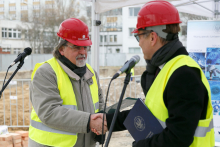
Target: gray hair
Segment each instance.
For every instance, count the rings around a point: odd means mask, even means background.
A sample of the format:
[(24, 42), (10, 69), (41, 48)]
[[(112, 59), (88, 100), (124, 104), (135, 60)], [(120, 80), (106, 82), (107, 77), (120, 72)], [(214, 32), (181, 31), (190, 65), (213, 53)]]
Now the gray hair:
[(62, 46), (66, 46), (68, 42), (68, 41), (65, 40), (59, 37), (59, 42), (57, 46), (55, 46), (55, 47), (52, 53), (53, 53), (53, 56), (58, 59), (61, 55), (60, 56), (59, 50)]

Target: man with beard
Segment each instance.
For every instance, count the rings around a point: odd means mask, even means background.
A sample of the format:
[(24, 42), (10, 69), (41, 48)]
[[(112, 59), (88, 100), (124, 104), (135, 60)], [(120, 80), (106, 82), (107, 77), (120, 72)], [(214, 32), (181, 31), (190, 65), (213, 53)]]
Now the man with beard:
[[(100, 133), (102, 132), (101, 128), (102, 120), (101, 118), (93, 119), (98, 114), (96, 114), (103, 106), (104, 101), (97, 74), (86, 61), (87, 57), (87, 51), (90, 50), (92, 43), (89, 37), (89, 31), (87, 25), (79, 19), (71, 18), (62, 22), (60, 26), (57, 34), (59, 37), (59, 42), (52, 53), (54, 57), (43, 63), (36, 64), (32, 74), (31, 91), (30, 97), (33, 107), (31, 114), (31, 122), (29, 130), (29, 147), (46, 147), (50, 146), (65, 147), (95, 147), (96, 143), (94, 139), (95, 134), (89, 130), (93, 128)], [(107, 132), (106, 121), (103, 124), (105, 124), (104, 132)]]
[[(155, 134), (150, 138), (140, 140), (132, 145), (136, 147), (209, 147), (214, 146), (213, 111), (211, 101), (211, 96), (209, 84), (202, 70), (194, 60), (188, 56), (186, 49), (178, 39), (178, 33), (180, 29), (179, 23), (181, 23), (177, 9), (173, 5), (166, 1), (150, 1), (141, 8), (138, 14), (138, 18), (136, 28), (132, 33), (137, 33), (135, 36), (143, 52), (143, 56), (147, 63), (146, 71), (142, 74), (141, 81), (141, 86), (146, 97), (145, 100), (145, 104), (160, 123), (164, 129), (161, 133)], [(126, 129), (123, 123), (129, 112), (129, 110), (127, 111), (119, 112), (114, 129), (114, 131), (120, 131)], [(106, 114), (108, 128), (110, 127), (113, 116), (112, 114)], [(132, 125), (135, 122), (131, 122)]]

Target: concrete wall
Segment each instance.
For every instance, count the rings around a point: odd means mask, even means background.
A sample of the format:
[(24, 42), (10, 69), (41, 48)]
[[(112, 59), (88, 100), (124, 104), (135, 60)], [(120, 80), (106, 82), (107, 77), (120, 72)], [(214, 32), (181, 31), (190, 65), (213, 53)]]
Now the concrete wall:
[[(132, 59), (130, 58), (136, 54), (126, 54), (116, 53), (114, 54), (100, 54), (99, 59), (100, 57), (100, 64), (99, 62), (100, 67), (99, 74), (100, 72), (100, 77), (112, 77), (124, 64), (127, 60)], [(15, 76), (14, 78), (19, 79), (30, 79), (32, 71), (36, 63), (44, 62), (45, 61), (53, 57), (52, 56), (51, 54), (33, 54), (31, 55), (26, 57), (24, 62), (25, 62), (23, 66)], [(17, 55), (9, 54), (0, 54), (0, 79), (4, 79), (8, 66), (16, 59)], [(141, 59), (139, 63), (135, 66), (135, 75), (141, 75), (146, 68), (146, 64), (142, 56), (144, 55), (139, 55)], [(18, 63), (11, 68), (10, 69), (7, 78), (7, 79), (10, 77), (17, 67)], [(92, 55), (88, 54), (87, 63), (91, 64), (91, 56)], [(125, 73), (124, 75), (121, 76), (125, 76)]]
[[(100, 78), (111, 77), (122, 67), (118, 66), (100, 66), (99, 74)], [(25, 71), (18, 71), (17, 73), (12, 80), (15, 79), (30, 79), (31, 77), (32, 70), (29, 70)], [(135, 74), (135, 76), (140, 75), (147, 69), (143, 66), (138, 66), (134, 68)], [(7, 71), (1, 71), (0, 74), (0, 80), (3, 80), (5, 78), (6, 72)], [(9, 79), (13, 73), (13, 71), (9, 71), (7, 75), (7, 78), (5, 79)], [(0, 88), (2, 87), (2, 83), (0, 81)], [(123, 76), (125, 76), (125, 74), (120, 75)]]
[[(119, 53), (107, 54), (101, 53), (99, 56), (99, 61), (100, 59), (99, 66), (119, 66), (119, 67), (123, 66), (126, 61), (130, 59), (133, 56), (138, 54), (129, 54)], [(33, 70), (34, 67), (36, 63), (44, 62), (45, 61), (53, 57), (51, 54), (33, 54), (31, 55), (26, 57), (24, 61), (25, 62), (23, 66), (20, 70), (21, 71)], [(17, 55), (13, 54), (0, 54), (0, 71), (7, 71), (9, 65), (16, 59)], [(146, 64), (142, 54), (139, 54), (140, 58), (140, 62), (135, 66), (145, 66)], [(91, 55), (92, 54), (88, 53), (87, 61), (90, 65), (91, 61)], [(17, 65), (15, 65), (8, 71), (14, 71), (17, 67)]]

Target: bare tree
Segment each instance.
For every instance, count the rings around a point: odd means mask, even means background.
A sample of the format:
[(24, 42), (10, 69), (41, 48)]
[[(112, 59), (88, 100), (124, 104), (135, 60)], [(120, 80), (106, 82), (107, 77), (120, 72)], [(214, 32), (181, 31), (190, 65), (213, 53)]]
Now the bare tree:
[(80, 9), (80, 3), (76, 0), (55, 0), (49, 5), (41, 5), (40, 7), (40, 11), (38, 10), (33, 10), (31, 16), (26, 16), (24, 15), (21, 20), (23, 22), (22, 26), (18, 26), (19, 29), (21, 29), (23, 34), (25, 34), (25, 37), (30, 44), (30, 45), (34, 51), (42, 49), (41, 53), (51, 53), (54, 47), (57, 43), (57, 38), (58, 38), (56, 34), (58, 30), (60, 23), (66, 19), (72, 17), (77, 18), (79, 17)]

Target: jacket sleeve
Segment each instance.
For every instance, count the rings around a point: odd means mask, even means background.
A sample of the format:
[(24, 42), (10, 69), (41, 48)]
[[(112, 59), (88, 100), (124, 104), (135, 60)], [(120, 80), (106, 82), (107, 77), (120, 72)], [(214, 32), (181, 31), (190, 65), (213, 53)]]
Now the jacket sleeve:
[(55, 129), (69, 132), (80, 133), (87, 133), (87, 124), (89, 119), (90, 113), (85, 112), (81, 111), (73, 110), (62, 107), (62, 103), (63, 101), (59, 95), (59, 91), (57, 87), (57, 79), (55, 73), (51, 67), (47, 62), (40, 67), (38, 69), (36, 72), (31, 85), (31, 101), (34, 109), (39, 118), (42, 122), (43, 124), (47, 125), (47, 126)]
[[(113, 132), (126, 130), (126, 128), (123, 123), (130, 111), (131, 110), (124, 110), (126, 111), (119, 112), (117, 117), (116, 120), (113, 130)], [(113, 119), (114, 113), (110, 113), (112, 114), (106, 114), (107, 124), (108, 130), (109, 130)]]
[(169, 117), (166, 121), (166, 128), (159, 134), (154, 135), (149, 139), (142, 140), (136, 143), (136, 147), (189, 147), (192, 143), (194, 139), (194, 134), (198, 123), (200, 119), (205, 119), (207, 108), (208, 97), (207, 90), (202, 82), (199, 69), (193, 68), (187, 66), (183, 66), (176, 70), (171, 76), (168, 82), (163, 95), (165, 104), (168, 110)]

